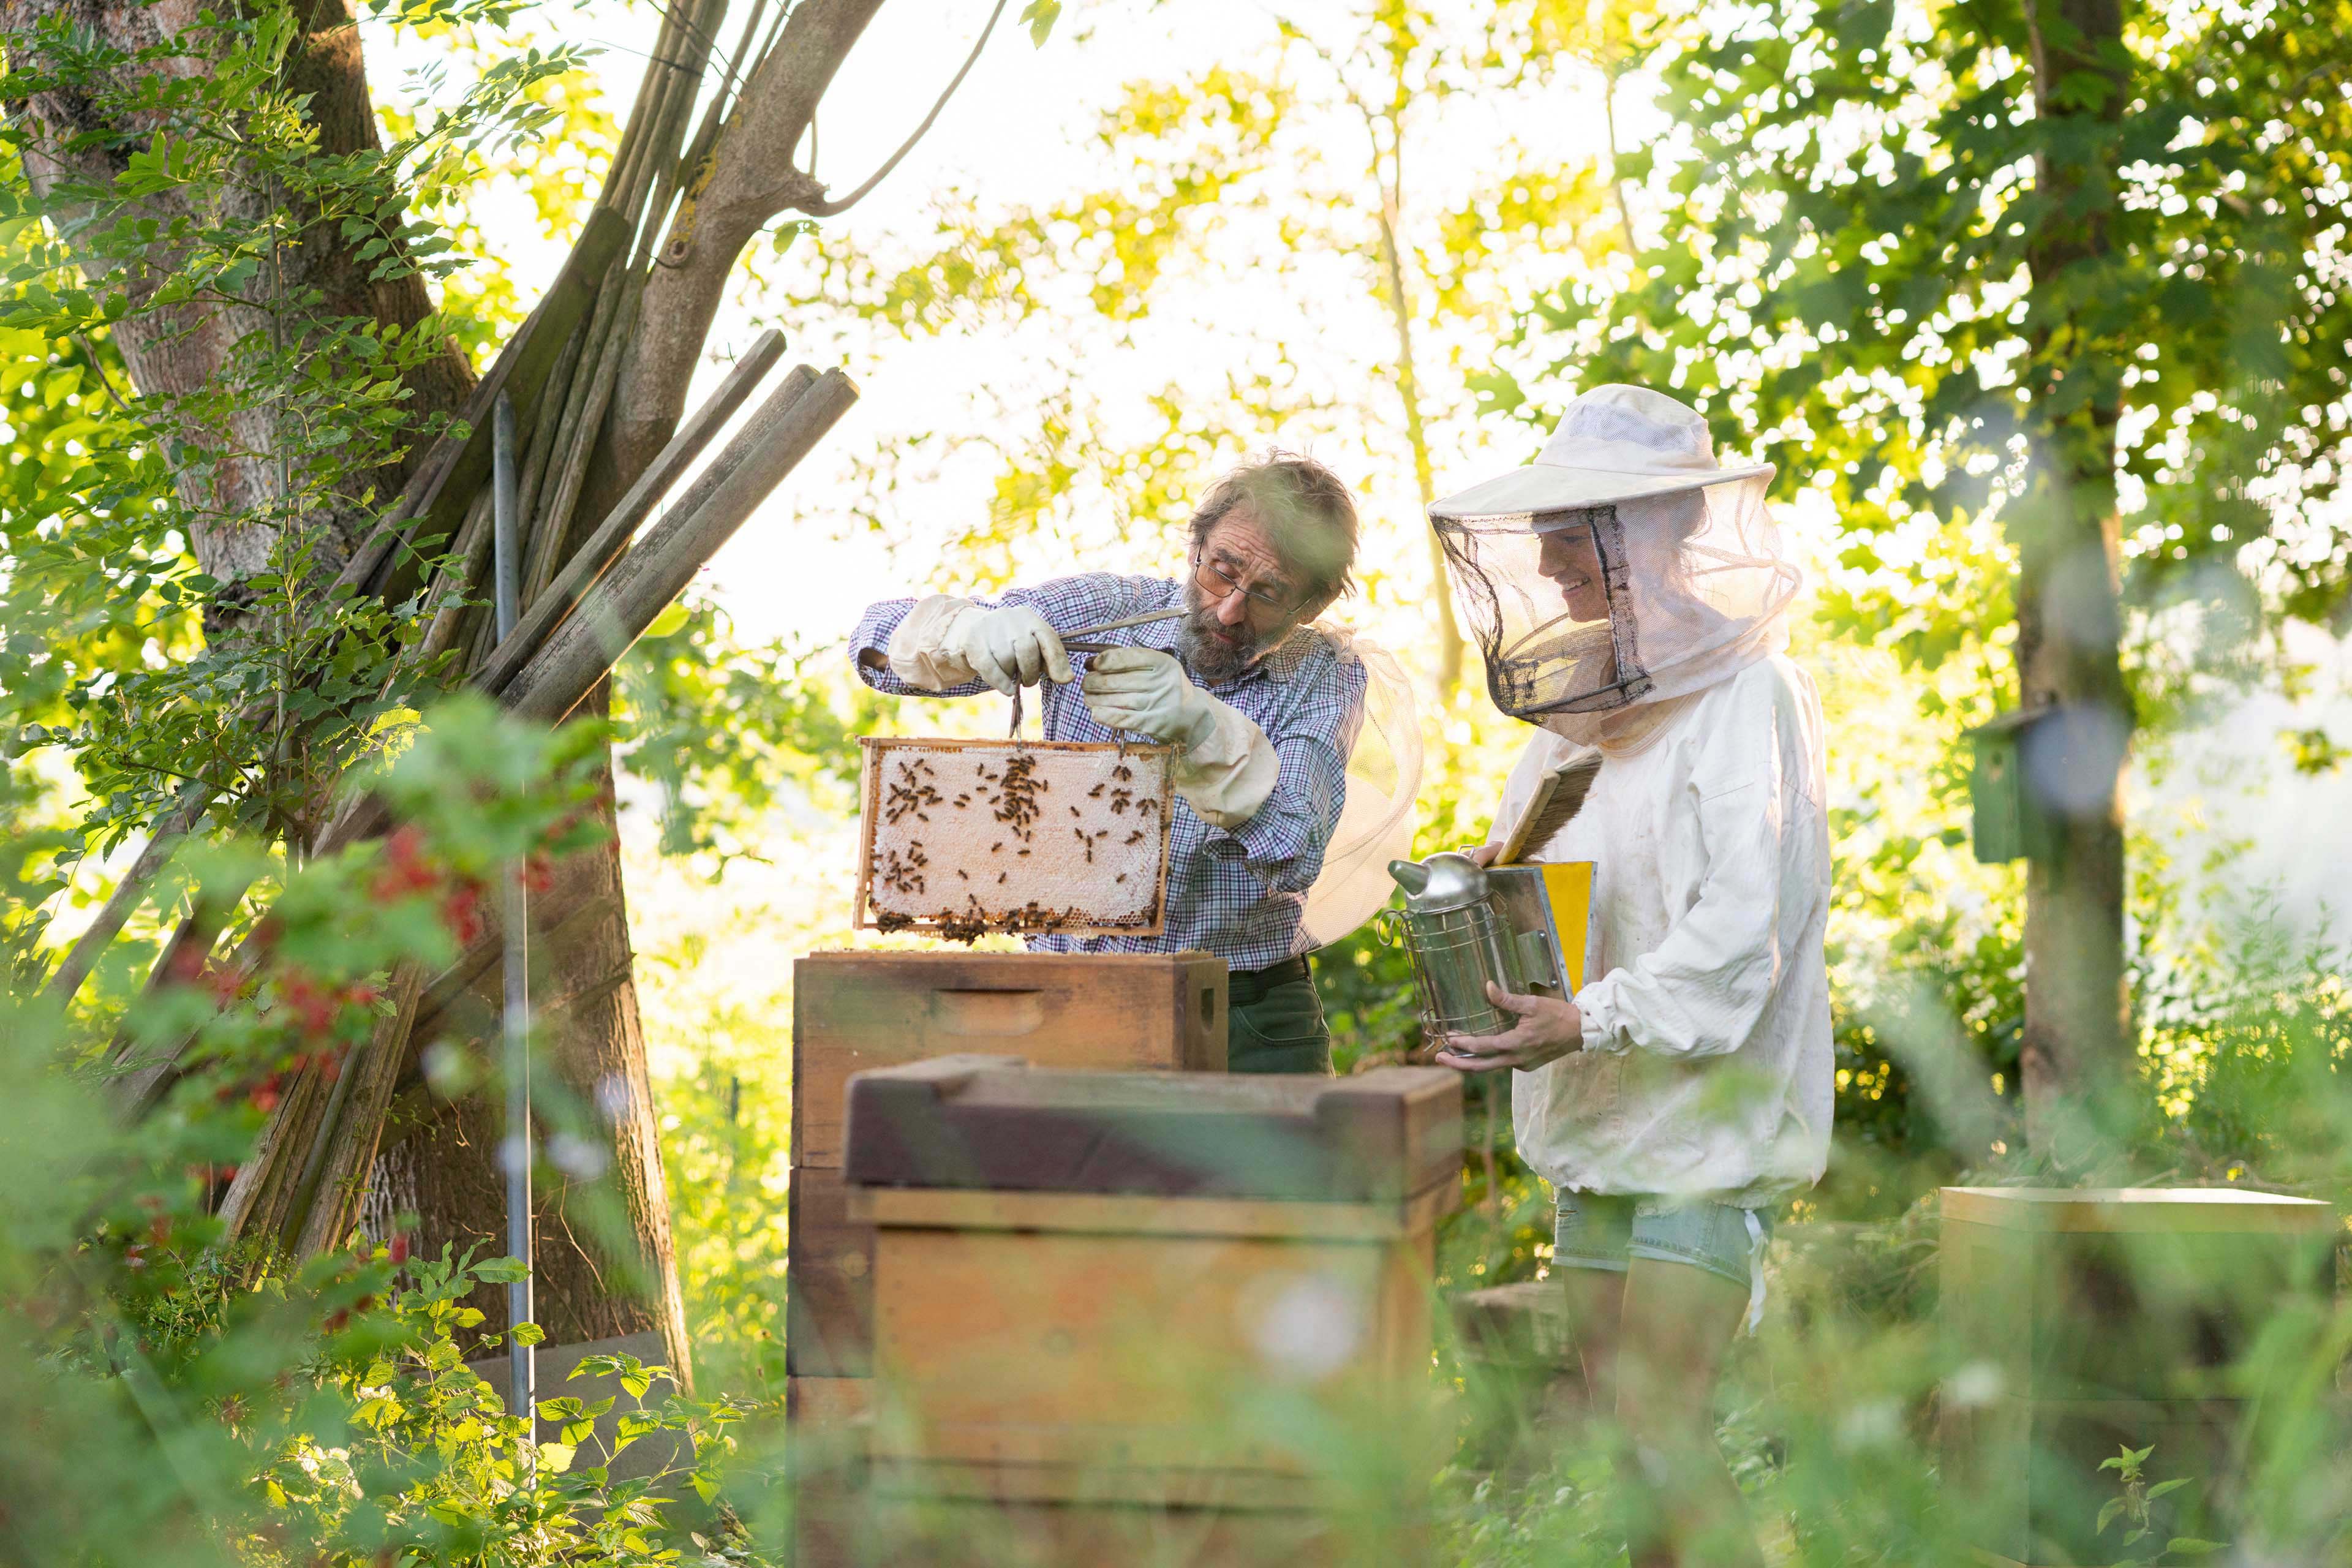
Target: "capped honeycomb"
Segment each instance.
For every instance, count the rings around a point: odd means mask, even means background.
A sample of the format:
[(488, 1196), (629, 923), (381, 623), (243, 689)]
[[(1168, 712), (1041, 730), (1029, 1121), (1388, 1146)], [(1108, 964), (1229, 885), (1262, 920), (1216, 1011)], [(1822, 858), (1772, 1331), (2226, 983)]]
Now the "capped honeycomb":
[(860, 882), (856, 924), (863, 929), (919, 931), (965, 942), (989, 932), (1151, 935), (1162, 931), (1172, 802), (1171, 751), (1159, 745), (866, 737), (864, 745)]

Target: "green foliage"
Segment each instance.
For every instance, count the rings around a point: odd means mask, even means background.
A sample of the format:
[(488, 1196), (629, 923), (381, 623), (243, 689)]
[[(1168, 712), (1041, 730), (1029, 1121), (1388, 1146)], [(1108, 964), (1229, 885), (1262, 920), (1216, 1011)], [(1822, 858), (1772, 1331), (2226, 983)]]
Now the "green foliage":
[(2143, 994), (2148, 1023), (2145, 1050), (2169, 1158), (2198, 1180), (2226, 1182), (2250, 1178), (2345, 1203), (2352, 1195), (2342, 1155), (2352, 1139), (2352, 1108), (2344, 1088), (2352, 1062), (2352, 1002), (2345, 984), (2348, 956), (2341, 941), (2324, 931), (2315, 939), (2296, 932), (2268, 899), (2257, 897), (2243, 914), (2223, 916), (2194, 953), (2170, 966)]
[[(105, 132), (53, 129), (28, 114), (0, 131), (0, 380), (10, 458), (0, 491), (0, 764), (10, 770), (6, 798), (36, 800), (59, 785), (88, 799), (38, 825), (0, 920), (16, 953), (28, 954), (76, 874), (197, 791), (209, 795), (211, 827), (289, 845), (299, 858), (323, 826), (334, 780), (380, 743), (379, 725), (435, 689), (438, 668), (392, 657), (435, 606), (421, 596), (389, 604), (353, 593), (337, 574), (374, 531), (396, 463), (439, 426), (412, 409), (412, 381), (444, 354), (444, 334), (431, 321), (405, 334), (380, 323), (368, 293), (447, 278), (459, 262), (418, 205), (447, 199), (453, 165), (495, 154), (551, 123), (545, 94), (577, 64), (572, 50), (510, 52), (446, 107), (418, 117), (388, 147), (330, 155), (307, 110), (298, 15), (283, 5), (205, 16), (133, 54), (55, 14), (11, 37), (11, 94), (72, 98), (92, 126), (133, 122), (147, 129), (115, 166), (93, 157)], [(134, 390), (120, 348), (133, 341), (159, 353), (189, 335), (218, 351), (223, 373), (179, 392)], [(318, 258), (339, 247), (362, 272), (356, 283), (327, 277)], [(337, 316), (328, 301), (357, 294), (366, 312)]]
[[(2096, 1526), (2102, 1535), (2116, 1523), (2123, 1525), (2122, 1543), (2127, 1550), (2152, 1537), (2151, 1505), (2171, 1492), (2194, 1484), (2193, 1478), (2181, 1477), (2150, 1484), (2142, 1468), (2155, 1449), (2153, 1445), (2135, 1450), (2127, 1447), (2101, 1465), (2101, 1470), (2116, 1470), (2121, 1493), (2103, 1507)], [(2173, 1537), (2148, 1556), (2136, 1555), (2118, 1561), (2115, 1568), (2148, 1568), (2168, 1557), (2199, 1557), (2222, 1549), (2223, 1543), (2189, 1537)]]
[[(661, 1082), (664, 1167), (677, 1244), (677, 1267), (701, 1385), (772, 1401), (783, 1397), (790, 1112), (788, 1026), (738, 1005), (698, 1015), (688, 1038), (671, 1042), (690, 1053), (690, 1067)], [(688, 970), (702, 960), (698, 944), (690, 942), (650, 954), (654, 962)]]
[(436, 1), (423, 7), (400, 6), (398, 29), (440, 45), (442, 51), (412, 70), (399, 95), (380, 95), (376, 112), (383, 132), (395, 145), (418, 145), (426, 128), (450, 112), (436, 107), (448, 98), (453, 80), (466, 80), (465, 101), (493, 90), (511, 94), (515, 108), (508, 117), (437, 142), (435, 155), (414, 162), (411, 210), (433, 219), (467, 265), (440, 279), (439, 322), (481, 366), (530, 308), (481, 218), (516, 196), (528, 203), (542, 235), (560, 240), (575, 237), (595, 198), (601, 173), (618, 143), (619, 127), (588, 64), (593, 47), (543, 48), (514, 22), (511, 5), (451, 7)]
[(1040, 47), (1045, 43), (1062, 11), (1061, 0), (1026, 0), (1020, 16), (1021, 22), (1030, 29), (1033, 44)]
[[(484, 1561), (649, 1564), (677, 1561), (682, 1535), (669, 1521), (678, 1499), (709, 1502), (719, 1489), (719, 1464), (733, 1447), (728, 1429), (742, 1414), (724, 1402), (701, 1405), (672, 1394), (647, 1398), (670, 1375), (625, 1355), (586, 1358), (572, 1375), (615, 1377), (625, 1394), (591, 1402), (565, 1394), (538, 1400), (540, 1418), (562, 1423), (558, 1441), (533, 1442), (520, 1415), (508, 1412), (495, 1389), (460, 1363), (456, 1333), (478, 1324), (482, 1314), (459, 1303), (472, 1289), (499, 1273), (488, 1266), (471, 1269), (446, 1257), (377, 1275), (387, 1296), (361, 1332), (347, 1327), (311, 1369), (318, 1391), (297, 1428), (266, 1440), (274, 1422), (240, 1411), (249, 1453), (264, 1460), (253, 1482), (268, 1506), (257, 1520), (252, 1553), (265, 1561), (293, 1542), (331, 1562), (384, 1560), (418, 1564)], [(612, 1461), (646, 1442), (675, 1449), (677, 1457), (650, 1474), (614, 1479)]]
[[(2343, 596), (2347, 560), (2299, 520), (2339, 482), (2322, 456), (2344, 441), (2352, 314), (2333, 284), (2351, 191), (2340, 6), (2179, 6), (2133, 15), (2116, 70), (2130, 100), (2115, 118), (2055, 115), (2032, 102), (2026, 13), (2009, 5), (1966, 4), (1925, 9), (1866, 0), (1798, 12), (1761, 6), (1727, 11), (1712, 31), (1653, 56), (1675, 131), (1653, 153), (1668, 204), (1632, 287), (1612, 292), (1571, 278), (1538, 318), (1571, 335), (1578, 380), (1644, 380), (1697, 399), (1727, 447), (1755, 449), (1835, 510), (1855, 593), (1840, 610), (1853, 633), (1886, 636), (1913, 622), (1907, 647), (1929, 665), (2004, 625), (1996, 574), (1969, 574), (1958, 593), (1916, 594), (1921, 572), (1889, 568), (1888, 554), (2021, 500), (2027, 439), (2065, 441), (2095, 405), (2122, 410), (2111, 493), (2122, 511), (2128, 587), (2144, 606), (2187, 596), (2235, 615), (2248, 572), (2287, 613), (2324, 616)], [(2105, 93), (2107, 78), (2088, 71), (2057, 85), (2060, 100)], [(2095, 250), (2063, 247), (2087, 226), (2103, 242)]]
[(856, 735), (871, 731), (881, 702), (863, 687), (853, 688), (845, 711), (837, 708), (829, 683), (814, 679), (819, 659), (838, 663), (838, 652), (792, 647), (781, 643), (749, 648), (737, 641), (726, 614), (706, 600), (689, 599), (673, 606), (624, 658), (616, 671), (623, 765), (657, 788), (664, 853), (710, 857), (719, 871), (729, 860), (752, 855), (746, 843), (752, 828), (783, 805), (789, 792), (818, 809), (852, 810), (858, 761)]
[[(451, 958), (496, 868), (524, 855), (576, 847), (604, 739), (592, 725), (553, 734), (516, 726), (477, 700), (430, 711), (400, 757), (369, 782), (403, 826), (389, 838), (288, 872), (252, 970), (189, 970), (133, 1004), (121, 1026), (133, 1045), (155, 1046), (193, 1033), (184, 1078), (158, 1113), (125, 1127), (102, 1099), (108, 1076), (67, 1068), (94, 1043), (19, 986), (0, 987), (0, 1079), (12, 1107), (11, 1137), (0, 1142), (0, 1297), (13, 1311), (0, 1348), (0, 1389), (26, 1419), (0, 1433), (0, 1498), (15, 1543), (38, 1561), (440, 1563), (673, 1561), (684, 1538), (664, 1500), (688, 1500), (699, 1513), (716, 1494), (739, 1408), (650, 1395), (666, 1373), (612, 1357), (581, 1369), (618, 1378), (628, 1400), (600, 1440), (583, 1425), (611, 1410), (556, 1393), (541, 1413), (567, 1424), (559, 1443), (536, 1444), (491, 1388), (460, 1367), (457, 1337), (482, 1321), (463, 1298), (510, 1264), (411, 1257), (402, 1237), (376, 1238), (291, 1269), (255, 1240), (225, 1247), (214, 1211), (219, 1189), (249, 1150), (286, 1073), (307, 1057), (338, 1060), (373, 1025), (386, 972), (400, 961)], [(266, 858), (234, 845), (192, 856), (195, 881), (240, 879)], [(683, 1446), (650, 1476), (618, 1479), (610, 1461), (646, 1441)]]

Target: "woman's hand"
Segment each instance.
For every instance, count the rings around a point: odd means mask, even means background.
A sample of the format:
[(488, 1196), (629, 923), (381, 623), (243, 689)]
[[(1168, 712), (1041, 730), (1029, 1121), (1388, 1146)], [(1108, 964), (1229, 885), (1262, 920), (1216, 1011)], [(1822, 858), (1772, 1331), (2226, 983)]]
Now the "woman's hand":
[(1490, 982), (1487, 986), (1488, 1000), (1519, 1018), (1517, 1026), (1503, 1034), (1486, 1037), (1448, 1037), (1432, 1060), (1440, 1065), (1468, 1072), (1486, 1072), (1502, 1069), (1530, 1070), (1582, 1047), (1581, 1015), (1573, 1001), (1513, 994)]
[(1482, 868), (1491, 867), (1503, 846), (1498, 841), (1464, 848), (1462, 852)]

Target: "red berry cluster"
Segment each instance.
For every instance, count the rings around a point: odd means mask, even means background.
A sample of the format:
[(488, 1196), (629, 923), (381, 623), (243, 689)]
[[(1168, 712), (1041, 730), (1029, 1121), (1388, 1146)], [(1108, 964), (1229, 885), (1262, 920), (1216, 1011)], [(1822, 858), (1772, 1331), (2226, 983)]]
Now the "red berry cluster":
[[(352, 1010), (370, 1013), (382, 999), (376, 986), (363, 983), (333, 986), (300, 965), (275, 961), (282, 931), (274, 916), (257, 924), (250, 943), (251, 960), (209, 964), (203, 943), (189, 943), (173, 956), (167, 972), (173, 983), (206, 989), (222, 1009), (268, 985), (275, 1016), (289, 1025), (299, 1047), (281, 1066), (257, 1079), (224, 1086), (217, 1093), (222, 1101), (242, 1098), (265, 1115), (276, 1111), (289, 1086), (289, 1077), (314, 1069), (331, 1085), (339, 1074), (352, 1031), (342, 1027)], [(462, 947), (479, 942), (488, 929), (490, 889), (481, 879), (460, 872), (435, 853), (423, 827), (411, 822), (389, 834), (367, 885), (369, 897), (379, 905), (421, 898), (435, 900), (442, 925)], [(553, 886), (553, 856), (544, 846), (525, 859), (524, 884), (536, 894)], [(542, 845), (557, 843), (571, 823), (551, 828)]]

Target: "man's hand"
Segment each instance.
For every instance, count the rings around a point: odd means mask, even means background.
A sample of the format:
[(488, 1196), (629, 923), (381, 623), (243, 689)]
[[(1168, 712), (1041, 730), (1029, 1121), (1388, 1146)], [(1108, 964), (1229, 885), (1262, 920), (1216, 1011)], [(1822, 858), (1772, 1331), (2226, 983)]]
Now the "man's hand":
[(1181, 746), (1192, 744), (1209, 726), (1219, 701), (1195, 685), (1176, 658), (1161, 650), (1118, 647), (1092, 658), (1082, 683), (1082, 692), (1095, 720), (1108, 728), (1138, 731), (1161, 742)]
[(1517, 1025), (1503, 1034), (1486, 1037), (1448, 1037), (1432, 1060), (1440, 1065), (1468, 1072), (1486, 1072), (1507, 1068), (1528, 1071), (1583, 1047), (1580, 1013), (1572, 1001), (1512, 994), (1490, 982), (1486, 989), (1490, 1002), (1518, 1017)]
[(1073, 672), (1057, 633), (1038, 611), (1026, 606), (1012, 606), (961, 616), (949, 635), (952, 652), (968, 664), (975, 676), (998, 691), (1011, 697), (1020, 686), (1034, 685), (1047, 678), (1063, 684), (1073, 679)]

